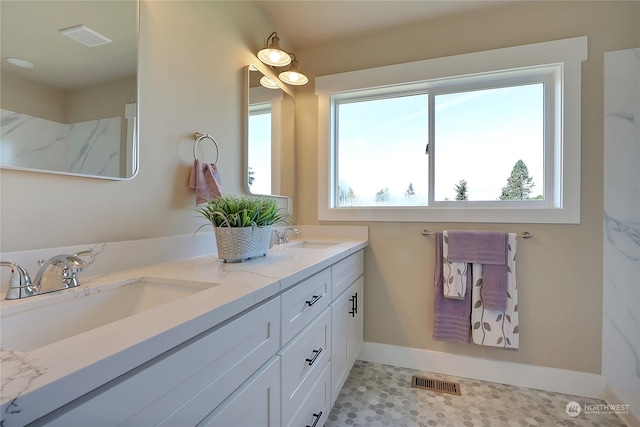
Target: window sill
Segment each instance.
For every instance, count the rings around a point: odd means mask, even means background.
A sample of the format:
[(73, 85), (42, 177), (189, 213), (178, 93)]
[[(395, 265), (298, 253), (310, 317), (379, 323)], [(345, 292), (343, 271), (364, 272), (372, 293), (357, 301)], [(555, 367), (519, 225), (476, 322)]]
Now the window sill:
[(436, 222), (455, 223), (459, 222), (480, 223), (542, 223), (575, 224), (581, 223), (579, 211), (560, 208), (539, 207), (505, 208), (476, 208), (462, 207), (458, 208), (446, 207), (426, 207), (422, 208), (408, 207), (381, 207), (353, 208), (345, 208), (319, 209), (319, 221), (352, 221), (381, 222)]

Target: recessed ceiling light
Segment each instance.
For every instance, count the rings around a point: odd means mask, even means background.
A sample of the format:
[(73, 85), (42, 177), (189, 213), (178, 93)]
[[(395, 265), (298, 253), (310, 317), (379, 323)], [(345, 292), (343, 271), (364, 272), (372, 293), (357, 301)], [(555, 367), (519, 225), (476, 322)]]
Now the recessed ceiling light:
[(112, 40), (93, 30), (83, 25), (79, 25), (77, 26), (71, 27), (59, 30), (61, 33), (70, 38), (89, 47), (92, 47), (112, 42)]
[(14, 57), (10, 57), (6, 58), (7, 63), (8, 62), (19, 67), (26, 68), (33, 68), (34, 64), (26, 60)]

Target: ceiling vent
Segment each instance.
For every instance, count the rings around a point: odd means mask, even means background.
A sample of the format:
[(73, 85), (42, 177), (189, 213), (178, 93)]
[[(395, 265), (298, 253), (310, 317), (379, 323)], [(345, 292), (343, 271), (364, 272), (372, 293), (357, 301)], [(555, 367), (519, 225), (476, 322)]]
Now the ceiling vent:
[(83, 25), (76, 26), (59, 30), (61, 33), (70, 38), (89, 47), (92, 47), (104, 44), (111, 43), (112, 40), (89, 28)]

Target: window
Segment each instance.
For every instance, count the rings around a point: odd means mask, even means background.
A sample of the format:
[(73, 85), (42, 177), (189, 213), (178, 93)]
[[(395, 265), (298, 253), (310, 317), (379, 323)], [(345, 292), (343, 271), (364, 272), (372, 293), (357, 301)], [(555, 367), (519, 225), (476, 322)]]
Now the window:
[[(533, 77), (499, 85), (477, 84), (472, 86), (437, 88), (443, 84), (430, 84), (429, 88), (406, 94), (406, 87), (386, 95), (375, 96), (378, 90), (349, 92), (332, 96), (335, 127), (334, 139), (337, 170), (334, 206), (433, 206), (441, 202), (522, 201), (545, 201), (545, 192), (544, 153), (552, 151), (552, 147), (545, 147), (545, 141), (551, 144), (552, 138), (545, 138), (545, 113), (553, 118), (553, 102), (545, 110), (545, 86), (547, 99), (553, 96), (553, 77), (546, 68), (528, 71)], [(425, 84), (411, 85), (419, 88)]]
[[(322, 175), (319, 199), (319, 219), (351, 220), (517, 222), (579, 222), (580, 132), (580, 61), (586, 58), (586, 37), (405, 64), (321, 77), (316, 80), (316, 90), (319, 97), (319, 169)], [(578, 60), (557, 60), (558, 55), (578, 56)], [(414, 79), (423, 73), (428, 78)]]

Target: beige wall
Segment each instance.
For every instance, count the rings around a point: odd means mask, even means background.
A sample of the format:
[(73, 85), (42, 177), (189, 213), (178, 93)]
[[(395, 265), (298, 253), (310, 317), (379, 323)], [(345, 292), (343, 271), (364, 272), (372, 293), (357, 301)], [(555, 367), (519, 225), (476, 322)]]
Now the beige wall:
[[(495, 9), (431, 21), (296, 52), (304, 71), (317, 76), (371, 67), (585, 35), (589, 38), (589, 59), (583, 64), (582, 121), (582, 200), (580, 225), (402, 223), (370, 223), (370, 247), (366, 250), (365, 333), (366, 341), (596, 373), (601, 371), (603, 168), (603, 52), (640, 46), (640, 2), (567, 2), (547, 1), (499, 5)], [(519, 294), (520, 348), (517, 352), (435, 341), (431, 338), (433, 295), (433, 239), (420, 236), (421, 228), (440, 230), (449, 228), (486, 229), (533, 233), (534, 239), (519, 242), (517, 271)], [(294, 206), (300, 223), (317, 223), (317, 108), (313, 85), (308, 85), (297, 93), (297, 192)]]
[(74, 123), (108, 117), (124, 116), (124, 105), (137, 100), (136, 87), (136, 78), (134, 77), (71, 92), (62, 91), (30, 81), (10, 73), (3, 72), (1, 77), (0, 104), (3, 109), (21, 113), (61, 123)]
[(32, 82), (12, 73), (2, 70), (0, 78), (0, 105), (2, 109), (25, 114), (62, 123), (67, 123), (68, 115), (68, 98), (65, 92), (40, 84)]
[(125, 113), (124, 109), (125, 105), (137, 101), (136, 84), (136, 78), (132, 77), (112, 82), (102, 84), (68, 93), (68, 123), (74, 123), (98, 119), (102, 118), (119, 116), (124, 117)]
[(221, 148), (220, 170), (223, 188), (227, 193), (241, 193), (241, 178), (242, 152), (241, 95), (242, 67), (254, 59), (254, 53), (264, 42), (264, 37), (273, 30), (273, 25), (243, 2), (164, 1), (143, 1), (141, 5), (140, 76), (140, 171), (133, 180), (120, 182), (42, 174), (0, 169), (1, 209), (0, 230), (1, 234), (0, 249), (4, 252), (100, 242), (106, 242), (193, 233), (202, 223), (191, 209), (195, 207), (193, 191), (186, 189), (193, 156), (193, 133), (198, 131), (208, 132), (216, 138)]

